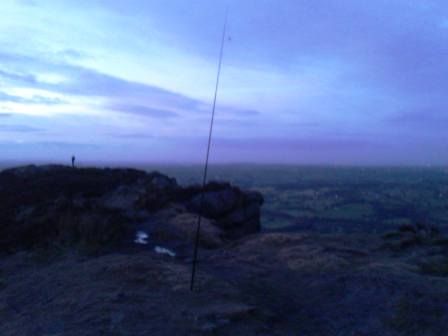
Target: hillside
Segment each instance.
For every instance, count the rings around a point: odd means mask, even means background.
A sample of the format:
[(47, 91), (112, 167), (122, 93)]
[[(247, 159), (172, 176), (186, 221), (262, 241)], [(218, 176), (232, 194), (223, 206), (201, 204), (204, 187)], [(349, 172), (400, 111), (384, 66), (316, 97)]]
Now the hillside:
[[(200, 187), (179, 187), (176, 181), (160, 174), (128, 170), (73, 169), (59, 166), (32, 167), (0, 172), (1, 221), (0, 294), (0, 335), (314, 335), (392, 335), (444, 335), (448, 319), (448, 239), (431, 226), (408, 225), (383, 235), (368, 234), (260, 233), (259, 220), (262, 196), (224, 183), (212, 183), (207, 186), (204, 229), (201, 241), (200, 260), (195, 292), (189, 290), (192, 243)], [(134, 244), (136, 231), (148, 233), (147, 244)], [(166, 248), (176, 254), (157, 253), (156, 247)]]

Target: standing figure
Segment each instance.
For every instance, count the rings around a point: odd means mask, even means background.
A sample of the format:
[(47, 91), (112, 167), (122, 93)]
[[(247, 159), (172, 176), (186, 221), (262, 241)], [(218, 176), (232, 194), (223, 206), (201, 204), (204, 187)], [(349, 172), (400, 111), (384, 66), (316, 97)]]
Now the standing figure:
[(72, 168), (75, 168), (75, 156), (73, 155), (71, 159), (72, 164)]

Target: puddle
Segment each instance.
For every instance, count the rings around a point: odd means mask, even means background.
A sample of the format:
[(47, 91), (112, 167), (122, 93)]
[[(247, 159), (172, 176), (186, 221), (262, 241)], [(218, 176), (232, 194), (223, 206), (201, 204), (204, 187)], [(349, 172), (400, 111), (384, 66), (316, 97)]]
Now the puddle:
[[(143, 231), (140, 230), (135, 233), (135, 236), (134, 243), (143, 245), (147, 245), (150, 243), (148, 242), (149, 236), (147, 232)], [(176, 257), (176, 253), (173, 251), (167, 248), (159, 246), (154, 246), (154, 251), (159, 254), (163, 254), (167, 255), (171, 257)]]
[(166, 248), (158, 246), (157, 245), (154, 249), (156, 253), (170, 255), (168, 256), (175, 257), (176, 255), (176, 253)]
[(147, 245), (148, 243), (147, 239), (149, 238), (148, 234), (146, 232), (142, 231), (137, 231), (135, 237), (134, 243), (138, 244)]

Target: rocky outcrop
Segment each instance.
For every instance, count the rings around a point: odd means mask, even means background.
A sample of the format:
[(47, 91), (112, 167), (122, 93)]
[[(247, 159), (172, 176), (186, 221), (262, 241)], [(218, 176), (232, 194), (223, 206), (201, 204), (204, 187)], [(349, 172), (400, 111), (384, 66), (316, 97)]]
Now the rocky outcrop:
[(9, 222), (8, 226), (3, 223), (2, 228), (2, 247), (6, 249), (19, 247), (30, 248), (36, 245), (45, 246), (55, 243), (84, 243), (97, 246), (118, 244), (121, 238), (126, 232), (126, 225), (130, 222), (129, 218), (125, 217), (120, 211), (101, 207), (93, 207), (87, 204), (79, 205), (64, 198), (60, 198), (52, 202), (48, 202), (34, 206), (29, 206), (21, 209), (16, 215), (15, 219)]
[[(204, 217), (201, 233), (201, 242), (204, 247), (218, 247), (226, 240), (258, 232), (260, 228), (260, 208), (263, 202), (262, 196), (256, 192), (246, 192), (225, 183), (211, 183), (206, 186), (204, 197), (199, 186), (183, 188), (175, 180), (157, 172), (148, 173), (132, 169), (101, 169), (91, 168), (75, 169), (63, 166), (50, 165), (48, 166), (28, 166), (0, 171), (0, 250), (10, 250), (50, 244), (54, 242), (71, 243), (84, 242), (97, 245), (111, 246), (130, 241), (136, 227), (143, 223), (153, 236), (170, 241), (176, 240), (191, 242), (194, 236), (197, 214), (201, 213)], [(171, 209), (177, 209), (173, 215), (168, 215)]]
[[(181, 243), (191, 245), (195, 239), (197, 227), (198, 216), (194, 214), (182, 212), (175, 215), (165, 217), (166, 221), (160, 221), (154, 225), (151, 231), (151, 236), (158, 241), (166, 242), (170, 245)], [(217, 226), (215, 221), (211, 219), (203, 218), (201, 222), (201, 227), (199, 239), (199, 243), (206, 248), (214, 248), (222, 246), (224, 242), (224, 232)]]
[(199, 187), (188, 188), (185, 192), (188, 196), (189, 201), (187, 203), (188, 209), (196, 213), (200, 213), (204, 216), (215, 220), (217, 225), (225, 232), (226, 232), (232, 237), (240, 237), (260, 231), (260, 210), (263, 203), (263, 198), (259, 192), (242, 192), (238, 187), (233, 187), (227, 183), (210, 183), (206, 186), (204, 194)]

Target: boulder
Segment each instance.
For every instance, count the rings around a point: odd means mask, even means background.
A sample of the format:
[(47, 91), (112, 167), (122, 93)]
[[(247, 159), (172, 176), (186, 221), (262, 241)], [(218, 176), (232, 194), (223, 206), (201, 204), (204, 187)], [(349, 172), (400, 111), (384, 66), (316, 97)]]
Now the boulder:
[(141, 197), (145, 194), (146, 191), (143, 185), (139, 184), (132, 185), (124, 185), (120, 186), (110, 193), (105, 194), (104, 196), (98, 199), (98, 202), (102, 207), (127, 211), (134, 209), (135, 205), (139, 202)]
[(201, 214), (205, 217), (216, 221), (216, 225), (221, 228), (227, 237), (232, 238), (237, 238), (242, 236), (259, 232), (261, 228), (260, 222), (261, 206), (264, 201), (262, 195), (256, 191), (245, 192), (227, 183), (221, 183), (211, 182), (205, 187), (204, 193), (198, 188), (188, 190), (191, 199), (187, 201), (187, 206), (190, 211)]
[[(156, 224), (151, 232), (151, 239), (170, 244), (182, 242), (190, 245), (194, 243), (196, 234), (198, 215), (190, 213), (181, 213)], [(219, 228), (214, 221), (206, 218), (202, 218), (201, 223), (201, 229), (199, 239), (200, 246), (207, 248), (215, 248), (220, 247), (223, 243), (222, 237), (223, 233)]]
[(149, 173), (145, 188), (144, 193), (141, 193), (135, 203), (135, 208), (140, 209), (147, 210), (151, 212), (157, 211), (167, 206), (172, 202), (175, 201), (179, 192), (180, 188), (178, 185), (176, 180), (163, 175), (157, 172)]
[(205, 217), (216, 219), (222, 217), (231, 212), (239, 206), (241, 200), (240, 196), (237, 191), (231, 188), (224, 188), (224, 189), (213, 191), (208, 191), (203, 194), (199, 193), (193, 197), (189, 203), (189, 208), (194, 211), (202, 213)]

